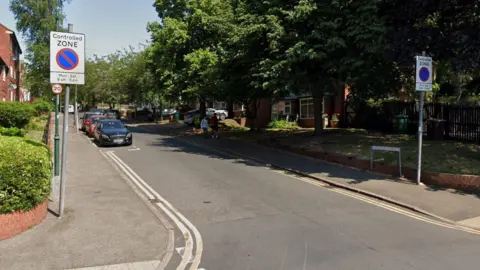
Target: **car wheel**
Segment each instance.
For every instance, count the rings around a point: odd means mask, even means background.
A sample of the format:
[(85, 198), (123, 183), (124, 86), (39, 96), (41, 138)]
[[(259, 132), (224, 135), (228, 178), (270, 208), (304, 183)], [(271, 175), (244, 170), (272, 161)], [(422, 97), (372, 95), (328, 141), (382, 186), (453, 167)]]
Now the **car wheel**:
[(226, 119), (226, 115), (224, 114), (220, 114), (220, 120), (224, 121)]

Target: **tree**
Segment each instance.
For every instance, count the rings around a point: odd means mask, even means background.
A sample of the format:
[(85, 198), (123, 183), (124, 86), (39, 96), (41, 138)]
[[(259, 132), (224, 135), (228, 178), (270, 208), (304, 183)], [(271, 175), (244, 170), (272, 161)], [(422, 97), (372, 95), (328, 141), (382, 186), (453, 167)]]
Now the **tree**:
[(27, 0), (10, 0), (10, 9), (13, 13), (16, 21), (16, 27), (25, 39), (27, 46), (25, 59), (27, 63), (27, 68), (26, 83), (29, 87), (33, 96), (51, 95), (49, 90), (50, 86), (49, 79), (49, 35), (50, 31), (55, 31), (57, 27), (65, 17), (62, 11), (65, 3), (69, 2), (69, 0), (39, 0), (35, 1)]
[(233, 14), (228, 1), (218, 0), (179, 1), (172, 5), (170, 1), (158, 1), (154, 3), (162, 23), (157, 22), (149, 24), (148, 28), (152, 35), (152, 47), (149, 54), (151, 64), (155, 74), (159, 79), (160, 87), (164, 92), (166, 96), (182, 97), (183, 100), (196, 100), (200, 101), (202, 114), (205, 114), (205, 101), (215, 99), (221, 84), (217, 75), (219, 66), (223, 58), (224, 52), (223, 43), (228, 37), (230, 33)]

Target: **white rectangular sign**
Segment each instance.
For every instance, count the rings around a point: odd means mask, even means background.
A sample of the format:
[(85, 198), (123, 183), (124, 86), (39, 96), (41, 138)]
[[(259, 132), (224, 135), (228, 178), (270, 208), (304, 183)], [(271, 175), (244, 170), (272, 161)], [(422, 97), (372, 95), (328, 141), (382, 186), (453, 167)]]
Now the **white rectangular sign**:
[(416, 58), (416, 91), (432, 91), (432, 78), (433, 74), (432, 65), (432, 57), (418, 56)]
[(85, 35), (83, 34), (58, 32), (50, 32), (50, 83), (71, 84), (84, 84), (85, 64)]
[(399, 152), (401, 151), (400, 148), (396, 147), (379, 146), (372, 146), (371, 148), (372, 150), (381, 151), (395, 152)]

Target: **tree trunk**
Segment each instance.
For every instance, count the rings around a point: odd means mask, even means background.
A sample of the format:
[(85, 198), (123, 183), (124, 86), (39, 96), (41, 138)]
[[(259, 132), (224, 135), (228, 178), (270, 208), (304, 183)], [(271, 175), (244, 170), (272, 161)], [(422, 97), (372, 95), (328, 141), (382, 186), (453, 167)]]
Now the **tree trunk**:
[(206, 114), (206, 107), (205, 100), (202, 100), (201, 98), (200, 103), (200, 114), (201, 118), (204, 118)]
[(314, 135), (319, 135), (323, 134), (324, 129), (323, 116), (323, 94), (314, 94), (313, 100), (314, 102), (314, 126), (315, 128)]
[(233, 118), (234, 114), (233, 109), (233, 101), (229, 100), (228, 102), (227, 100), (227, 108), (228, 116), (229, 118)]

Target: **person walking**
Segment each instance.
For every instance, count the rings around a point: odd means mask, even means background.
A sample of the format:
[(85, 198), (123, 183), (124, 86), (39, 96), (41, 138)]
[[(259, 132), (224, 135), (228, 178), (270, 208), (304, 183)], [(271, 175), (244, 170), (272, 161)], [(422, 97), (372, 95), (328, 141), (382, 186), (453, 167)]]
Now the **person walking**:
[(209, 122), (211, 129), (212, 127), (212, 138), (217, 139), (218, 139), (218, 121), (217, 114), (215, 113), (211, 116), (210, 120), (210, 124)]
[(208, 136), (208, 130), (209, 128), (208, 117), (206, 116), (202, 119), (201, 124), (201, 129), (203, 130), (204, 138), (207, 138)]

